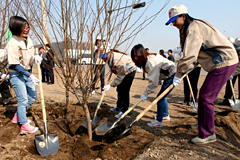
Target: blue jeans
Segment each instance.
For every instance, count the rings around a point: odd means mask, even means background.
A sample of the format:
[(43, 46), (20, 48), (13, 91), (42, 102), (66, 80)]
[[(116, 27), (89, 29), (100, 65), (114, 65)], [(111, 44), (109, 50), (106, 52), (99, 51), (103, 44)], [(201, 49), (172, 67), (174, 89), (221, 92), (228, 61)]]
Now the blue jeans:
[(14, 89), (18, 102), (18, 106), (16, 114), (18, 115), (20, 124), (22, 124), (27, 123), (27, 119), (26, 112), (30, 107), (36, 100), (37, 97), (36, 92), (36, 88), (35, 84), (31, 81), (30, 77), (28, 77), (19, 73), (11, 72), (9, 72), (10, 78), (10, 82)]
[(102, 92), (105, 84), (104, 80), (105, 72), (105, 67), (103, 70), (104, 65), (96, 65), (95, 68), (94, 72), (95, 76), (93, 82), (93, 86), (92, 90), (95, 90), (95, 83), (97, 79), (98, 75), (98, 72), (101, 72), (102, 70), (102, 72), (100, 76), (101, 84), (101, 86)]
[[(156, 119), (160, 122), (162, 122), (164, 116), (165, 117), (169, 115), (168, 108), (168, 103), (166, 98), (172, 90), (172, 88), (164, 97), (157, 102), (157, 117)], [(164, 81), (160, 91), (157, 96), (158, 96), (163, 92), (173, 83), (173, 79), (175, 75), (174, 73), (171, 77), (165, 80)]]

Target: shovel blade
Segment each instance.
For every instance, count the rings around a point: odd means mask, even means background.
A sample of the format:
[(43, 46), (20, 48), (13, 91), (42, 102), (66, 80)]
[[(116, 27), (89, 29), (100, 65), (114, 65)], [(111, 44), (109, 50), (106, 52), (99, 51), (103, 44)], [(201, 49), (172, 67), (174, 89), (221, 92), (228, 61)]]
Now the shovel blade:
[[(53, 134), (47, 134), (47, 137), (44, 135), (46, 134), (36, 135), (35, 136), (35, 142), (36, 148), (39, 154), (43, 156), (44, 157), (45, 157), (51, 154), (51, 155), (55, 155), (57, 152), (59, 148), (59, 144), (58, 137), (56, 133), (51, 133)], [(46, 141), (46, 137), (47, 139), (47, 143)]]
[(98, 135), (102, 136), (106, 134), (111, 127), (112, 127), (113, 123), (107, 122), (97, 127), (95, 131), (96, 135)]
[[(94, 128), (101, 122), (103, 118), (101, 117), (96, 117), (93, 122), (93, 118), (95, 117), (91, 116), (91, 122), (92, 128)], [(87, 121), (86, 117), (83, 121), (83, 125), (86, 129), (87, 127)]]
[(240, 110), (240, 100), (238, 99), (235, 100), (235, 103), (232, 99), (228, 99), (229, 102), (231, 107), (235, 110)]

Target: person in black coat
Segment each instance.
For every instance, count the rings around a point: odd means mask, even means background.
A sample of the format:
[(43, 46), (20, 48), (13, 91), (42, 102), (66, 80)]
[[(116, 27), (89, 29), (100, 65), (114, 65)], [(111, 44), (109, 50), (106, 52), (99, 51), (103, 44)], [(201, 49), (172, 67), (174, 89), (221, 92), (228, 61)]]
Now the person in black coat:
[(168, 59), (174, 62), (175, 62), (175, 60), (172, 54), (172, 50), (170, 48), (168, 51)]
[(46, 84), (54, 84), (54, 74), (53, 70), (54, 64), (54, 54), (52, 50), (51, 49), (49, 44), (46, 44), (47, 54), (46, 53), (46, 58), (44, 60), (46, 64), (47, 72), (49, 76), (50, 80), (51, 81)]

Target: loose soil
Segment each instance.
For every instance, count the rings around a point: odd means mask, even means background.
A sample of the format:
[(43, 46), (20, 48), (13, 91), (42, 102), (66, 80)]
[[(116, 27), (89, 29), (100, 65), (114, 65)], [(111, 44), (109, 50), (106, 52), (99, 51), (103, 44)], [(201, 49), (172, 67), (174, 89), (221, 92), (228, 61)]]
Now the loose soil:
[[(216, 105), (223, 100), (225, 88), (224, 86), (215, 102), (215, 129), (218, 141), (210, 144), (200, 145), (191, 144), (190, 140), (197, 135), (198, 130), (190, 126), (197, 123), (197, 115), (191, 107), (173, 104), (176, 103), (182, 103), (184, 98), (183, 89), (183, 83), (172, 91), (167, 98), (169, 103), (170, 121), (164, 121), (164, 127), (160, 128), (151, 128), (147, 126), (147, 123), (152, 121), (156, 115), (156, 104), (150, 111), (146, 113), (144, 117), (134, 124), (131, 130), (132, 134), (125, 136), (120, 139), (107, 143), (102, 143), (102, 137), (97, 135), (93, 131), (93, 140), (89, 141), (86, 128), (81, 124), (85, 117), (83, 109), (72, 94), (70, 96), (70, 107), (66, 110), (65, 97), (65, 91), (59, 77), (55, 74), (56, 83), (52, 85), (43, 84), (44, 93), (47, 115), (49, 133), (57, 133), (59, 140), (59, 149), (56, 155), (50, 155), (45, 158), (37, 153), (34, 142), (35, 135), (44, 133), (44, 124), (42, 118), (42, 112), (40, 100), (39, 88), (37, 86), (38, 92), (38, 99), (29, 110), (27, 114), (28, 119), (32, 120), (31, 124), (40, 128), (40, 130), (33, 134), (22, 133), (19, 125), (11, 122), (12, 117), (17, 109), (17, 105), (0, 106), (0, 149), (1, 159), (27, 159), (39, 159), (64, 160), (68, 159), (85, 160), (97, 159), (120, 160), (126, 160), (133, 159), (137, 160), (172, 159), (240, 159), (240, 111), (233, 111), (231, 107)], [(107, 122), (113, 122), (117, 119), (113, 116), (119, 112), (111, 112), (109, 108), (116, 107), (117, 93), (114, 87), (106, 93), (97, 116), (104, 117), (100, 124)], [(137, 73), (132, 85), (130, 95), (130, 105), (133, 105), (139, 98), (147, 86), (148, 80), (142, 80), (142, 73)], [(156, 92), (150, 95), (147, 101), (141, 103), (136, 107), (123, 119), (122, 123), (130, 124), (140, 112), (142, 112), (155, 98), (160, 89), (160, 85)], [(90, 97), (88, 103), (92, 115), (93, 115), (101, 95), (98, 89), (95, 94)], [(200, 88), (206, 76), (201, 74), (198, 86)], [(37, 75), (36, 67), (32, 72)]]

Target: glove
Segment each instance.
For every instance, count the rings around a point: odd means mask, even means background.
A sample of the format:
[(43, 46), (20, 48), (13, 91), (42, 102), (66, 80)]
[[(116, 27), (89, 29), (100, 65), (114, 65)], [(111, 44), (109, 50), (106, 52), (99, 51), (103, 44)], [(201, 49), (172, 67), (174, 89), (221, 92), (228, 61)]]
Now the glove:
[(106, 89), (107, 92), (111, 87), (110, 84), (108, 85), (103, 87), (104, 91)]
[(159, 85), (162, 85), (163, 84), (161, 79), (160, 81), (159, 79)]
[(9, 75), (3, 74), (1, 75), (1, 79), (4, 79), (6, 76), (6, 80), (9, 79)]
[(144, 95), (143, 96), (142, 94), (140, 98), (142, 98), (142, 102), (144, 102), (148, 97)]
[(181, 79), (175, 76), (174, 75), (173, 84), (175, 87), (179, 85), (181, 83)]
[(233, 75), (232, 76), (231, 74), (230, 79), (233, 79)]
[(39, 86), (39, 84), (40, 80), (36, 78), (32, 73), (30, 76), (29, 76), (31, 80), (35, 85)]
[(35, 63), (39, 62), (41, 65), (42, 59), (43, 58), (38, 55), (36, 55), (34, 56), (35, 62)]

